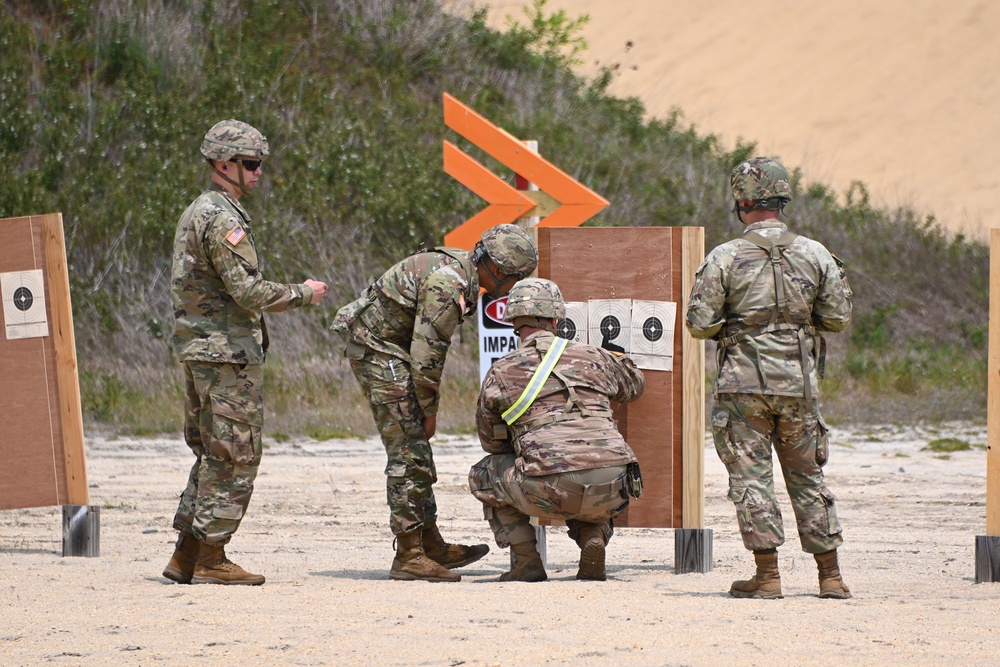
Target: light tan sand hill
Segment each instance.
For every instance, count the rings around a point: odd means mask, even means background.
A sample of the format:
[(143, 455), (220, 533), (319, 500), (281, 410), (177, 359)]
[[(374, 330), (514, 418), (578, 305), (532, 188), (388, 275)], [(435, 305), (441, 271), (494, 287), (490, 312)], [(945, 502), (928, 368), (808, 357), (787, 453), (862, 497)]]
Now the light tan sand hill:
[[(987, 229), (1000, 226), (1000, 64), (1000, 3), (993, 0), (847, 0), (836, 2), (779, 0), (548, 0), (548, 12), (565, 9), (572, 18), (587, 13), (592, 18), (583, 30), (589, 45), (580, 71), (593, 75), (598, 64), (621, 63), (620, 76), (610, 89), (616, 95), (641, 97), (651, 114), (662, 117), (678, 106), (701, 133), (716, 133), (728, 148), (740, 137), (757, 143), (759, 152), (778, 155), (791, 167), (801, 167), (807, 180), (829, 183), (842, 195), (854, 179), (869, 184), (875, 204), (915, 206), (922, 213), (933, 213), (945, 228), (985, 238)], [(508, 15), (526, 22), (521, 10), (530, 0), (487, 0), (493, 25), (502, 28)]]

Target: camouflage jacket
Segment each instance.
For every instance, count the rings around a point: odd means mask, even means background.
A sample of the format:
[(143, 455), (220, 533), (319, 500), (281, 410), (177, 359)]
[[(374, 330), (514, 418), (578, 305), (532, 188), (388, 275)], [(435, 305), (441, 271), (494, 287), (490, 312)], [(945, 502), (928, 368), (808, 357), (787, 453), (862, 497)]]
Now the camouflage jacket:
[[(781, 265), (786, 308), (794, 327), (745, 337), (724, 349), (715, 385), (715, 393), (742, 393), (804, 397), (803, 373), (797, 327), (812, 327), (815, 332), (843, 332), (850, 323), (852, 293), (842, 264), (822, 244), (799, 235), (783, 252)], [(774, 274), (767, 251), (742, 237), (716, 247), (697, 271), (686, 314), (686, 325), (693, 337), (719, 339), (736, 334), (758, 332), (768, 325), (776, 300)], [(773, 240), (788, 229), (777, 219), (750, 224), (745, 230)], [(816, 339), (810, 334), (805, 340), (810, 387), (817, 388)]]
[(478, 274), (466, 250), (443, 248), (414, 254), (393, 266), (370, 286), (366, 295), (339, 310), (333, 325), (334, 329), (348, 334), (352, 340), (374, 350), (398, 357), (410, 365), (416, 397), (424, 414), (430, 416), (437, 413), (440, 381), (453, 332), (477, 304), (479, 289)]
[(175, 352), (181, 361), (202, 361), (224, 363), (263, 364), (266, 347), (266, 332), (261, 311), (278, 311), (308, 305), (314, 295), (307, 285), (285, 285), (264, 280), (259, 271), (257, 255), (250, 226), (250, 218), (239, 202), (214, 184), (188, 207), (178, 222), (173, 248), (171, 292), (175, 319), (173, 342)]
[(638, 399), (645, 387), (645, 377), (629, 358), (616, 356), (600, 348), (570, 341), (537, 397), (524, 414), (506, 429), (502, 414), (519, 398), (554, 339), (554, 335), (547, 332), (536, 332), (521, 342), (521, 346), (495, 362), (485, 377), (478, 402), (477, 425), (482, 448), (489, 453), (499, 454), (515, 452), (517, 468), (530, 477), (622, 465), (635, 461), (635, 456), (617, 429), (611, 410), (611, 402), (625, 403)]

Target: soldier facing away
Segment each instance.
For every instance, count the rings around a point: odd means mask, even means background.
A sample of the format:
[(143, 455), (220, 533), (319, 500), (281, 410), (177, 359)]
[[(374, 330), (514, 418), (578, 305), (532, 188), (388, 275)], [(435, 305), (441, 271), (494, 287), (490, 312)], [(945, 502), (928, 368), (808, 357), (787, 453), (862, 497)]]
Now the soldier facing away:
[(645, 388), (645, 378), (628, 357), (554, 336), (557, 321), (566, 317), (562, 294), (554, 281), (529, 279), (518, 282), (510, 292), (504, 318), (513, 324), (521, 346), (495, 362), (484, 379), (477, 408), (477, 425), (482, 448), (490, 453), (469, 471), (470, 491), (484, 504), (484, 513), (500, 547), (510, 546), (513, 556), (511, 570), (500, 576), (501, 581), (543, 582), (547, 577), (537, 546), (534, 529), (529, 522), (531, 516), (566, 520), (569, 535), (581, 549), (577, 579), (606, 580), (605, 549), (613, 533), (613, 519), (628, 507), (630, 497), (638, 497), (641, 485), (636, 457), (615, 426), (610, 402), (628, 403), (639, 397)]
[(211, 127), (200, 148), (211, 169), (211, 185), (183, 213), (177, 225), (172, 262), (172, 297), (175, 319), (173, 346), (185, 372), (185, 440), (196, 457), (172, 524), (180, 532), (175, 551), (162, 575), (179, 583), (261, 585), (265, 577), (247, 572), (227, 558), (224, 548), (237, 530), (249, 504), (262, 453), (261, 430), (264, 418), (262, 368), (269, 341), (262, 311), (282, 311), (319, 302), (327, 292), (327, 284), (312, 279), (294, 285), (269, 282), (262, 277), (249, 216), (238, 200), (254, 191), (269, 151), (267, 139), (251, 125), (230, 119)]
[(823, 468), (828, 456), (828, 429), (819, 413), (817, 381), (823, 370), (824, 345), (820, 332), (842, 332), (850, 325), (852, 293), (842, 263), (820, 243), (789, 231), (778, 216), (792, 197), (787, 170), (774, 159), (759, 157), (737, 164), (730, 177), (735, 204), (733, 210), (746, 228), (741, 237), (714, 248), (698, 270), (686, 314), (686, 324), (693, 337), (716, 340), (718, 365), (711, 422), (716, 451), (729, 473), (729, 498), (735, 505), (744, 545), (755, 554), (756, 574), (751, 579), (733, 582), (730, 595), (743, 598), (782, 598), (777, 549), (785, 541), (782, 517), (774, 496), (772, 446), (779, 460), (796, 519), (802, 550), (813, 554), (818, 567), (820, 598), (848, 598), (852, 596), (840, 573), (837, 552), (843, 541), (833, 495), (824, 482)]
[(486, 544), (468, 546), (444, 542), (437, 525), (437, 508), (432, 486), (438, 480), (429, 439), (435, 434), (441, 375), (454, 330), (475, 309), (481, 285), (494, 299), (507, 294), (514, 282), (534, 271), (539, 256), (530, 235), (515, 225), (505, 224), (486, 231), (472, 252), (453, 248), (438, 248), (412, 255), (393, 266), (369, 287), (366, 294), (338, 311), (333, 328), (348, 336), (345, 354), (369, 404), (387, 454), (386, 477), (391, 532), (396, 536), (396, 551), (389, 577), (399, 580), (460, 581), (460, 575), (450, 570), (478, 561), (490, 550)]

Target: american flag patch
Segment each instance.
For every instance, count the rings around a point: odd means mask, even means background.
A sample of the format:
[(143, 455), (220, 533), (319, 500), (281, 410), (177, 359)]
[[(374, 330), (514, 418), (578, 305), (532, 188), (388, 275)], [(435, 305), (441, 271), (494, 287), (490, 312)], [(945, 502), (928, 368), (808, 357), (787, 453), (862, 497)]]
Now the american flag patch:
[(226, 239), (231, 245), (235, 246), (239, 244), (246, 236), (245, 232), (241, 226), (237, 225), (226, 237)]

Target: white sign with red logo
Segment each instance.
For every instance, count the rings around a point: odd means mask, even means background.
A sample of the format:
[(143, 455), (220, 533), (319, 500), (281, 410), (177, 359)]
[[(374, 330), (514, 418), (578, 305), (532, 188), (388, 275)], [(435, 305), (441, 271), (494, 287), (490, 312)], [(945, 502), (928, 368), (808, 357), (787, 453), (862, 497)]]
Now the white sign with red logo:
[(517, 337), (512, 326), (502, 320), (508, 300), (506, 296), (493, 300), (485, 293), (480, 296), (478, 311), (479, 339), (480, 383), (484, 379), (487, 372), (494, 362), (509, 352), (517, 348)]

